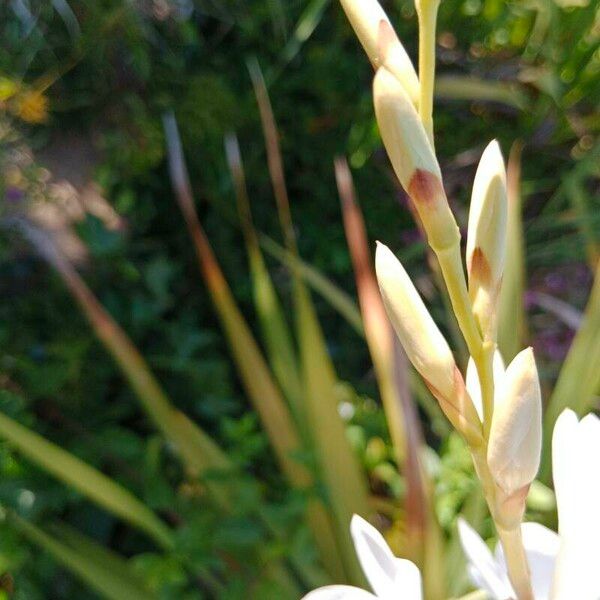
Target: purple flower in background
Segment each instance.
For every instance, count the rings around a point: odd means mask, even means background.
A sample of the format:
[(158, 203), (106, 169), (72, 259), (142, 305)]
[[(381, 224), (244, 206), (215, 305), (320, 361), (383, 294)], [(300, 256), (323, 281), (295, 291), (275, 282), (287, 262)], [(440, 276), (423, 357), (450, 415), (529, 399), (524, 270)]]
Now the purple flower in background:
[(569, 287), (569, 281), (565, 274), (561, 272), (551, 272), (545, 276), (544, 283), (548, 291), (556, 293), (562, 293), (566, 291)]
[(13, 186), (9, 186), (5, 191), (5, 201), (10, 204), (15, 204), (21, 201), (24, 196), (24, 192), (20, 188)]

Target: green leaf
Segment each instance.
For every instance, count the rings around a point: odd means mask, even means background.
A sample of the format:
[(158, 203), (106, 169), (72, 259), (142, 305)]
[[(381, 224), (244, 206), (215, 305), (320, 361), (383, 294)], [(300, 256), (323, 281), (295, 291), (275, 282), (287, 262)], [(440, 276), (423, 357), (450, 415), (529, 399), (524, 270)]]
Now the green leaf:
[(103, 597), (112, 600), (149, 600), (155, 597), (145, 586), (123, 558), (116, 554), (100, 546), (91, 540), (75, 532), (69, 532), (65, 529), (59, 530), (67, 534), (63, 540), (52, 536), (31, 523), (22, 519), (12, 512), (7, 512), (6, 521), (27, 539), (52, 555), (54, 559), (78, 577)]
[[(370, 512), (367, 499), (368, 491), (366, 479), (346, 436), (345, 426), (337, 410), (338, 400), (336, 393), (337, 379), (310, 296), (298, 271), (299, 257), (287, 191), (277, 128), (266, 86), (257, 60), (248, 64), (260, 113), (266, 145), (269, 171), (280, 223), (286, 247), (292, 258), (291, 270), (294, 287), (294, 302), (298, 342), (300, 351), (307, 421), (327, 499), (333, 514), (333, 531), (347, 579), (358, 584), (362, 583), (363, 577), (357, 561), (349, 530), (350, 521), (354, 513), (366, 515)], [(321, 548), (322, 556), (326, 548), (324, 543)]]
[(172, 534), (169, 528), (145, 505), (126, 489), (96, 469), (41, 436), (0, 413), (0, 436), (7, 440), (35, 464), (59, 479), (111, 513), (123, 519), (149, 535), (162, 547), (169, 548), (173, 546)]
[(294, 486), (305, 487), (311, 483), (310, 473), (294, 457), (301, 448), (301, 438), (282, 395), (274, 380), (258, 345), (234, 298), (230, 288), (222, 272), (205, 233), (200, 223), (195, 209), (176, 122), (173, 115), (164, 115), (164, 124), (167, 141), (171, 177), (178, 202), (196, 248), (201, 271), (228, 342), (245, 391), (259, 415), (283, 471)]
[(521, 180), (520, 176), (522, 143), (516, 142), (512, 147), (509, 158), (507, 172), (507, 195), (508, 205), (506, 257), (499, 304), (498, 333), (498, 346), (507, 365), (522, 348), (526, 335), (526, 319), (523, 301), (525, 278), (525, 265), (521, 195), (520, 190)]

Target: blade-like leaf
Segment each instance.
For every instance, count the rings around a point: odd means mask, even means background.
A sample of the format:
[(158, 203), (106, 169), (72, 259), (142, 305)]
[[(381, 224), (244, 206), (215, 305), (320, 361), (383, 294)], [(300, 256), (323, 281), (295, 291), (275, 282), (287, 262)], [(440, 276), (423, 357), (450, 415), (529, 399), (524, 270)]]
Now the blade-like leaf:
[(504, 359), (508, 364), (521, 349), (526, 338), (526, 320), (523, 302), (525, 279), (525, 267), (521, 196), (520, 191), (521, 180), (520, 175), (522, 143), (516, 142), (511, 149), (508, 161), (507, 174), (507, 194), (508, 208), (506, 257), (499, 304), (498, 333), (498, 345)]
[(110, 600), (148, 600), (157, 597), (146, 588), (137, 575), (121, 557), (101, 547), (90, 540), (79, 535), (71, 538), (70, 542), (57, 539), (31, 523), (22, 519), (12, 512), (6, 512), (6, 521), (32, 543), (49, 553), (57, 561), (87, 584), (101, 596)]
[(366, 515), (369, 511), (366, 480), (346, 437), (344, 425), (337, 410), (337, 400), (335, 388), (337, 379), (310, 296), (298, 271), (298, 253), (287, 192), (277, 129), (266, 86), (258, 62), (248, 64), (260, 112), (268, 159), (268, 164), (280, 222), (287, 250), (293, 257), (291, 272), (293, 277), (297, 332), (305, 391), (305, 404), (308, 424), (329, 503), (334, 517), (338, 546), (348, 579), (359, 584), (363, 581), (349, 533), (349, 524), (354, 513)]
[(294, 486), (305, 487), (310, 484), (311, 478), (307, 469), (293, 457), (301, 447), (301, 440), (288, 408), (279, 389), (275, 383), (260, 349), (254, 338), (250, 329), (237, 305), (227, 282), (221, 270), (196, 213), (177, 125), (173, 114), (166, 114), (163, 119), (168, 148), (170, 172), (176, 197), (197, 252), (200, 268), (226, 336), (243, 385), (261, 420), (283, 471)]
[[(124, 332), (101, 305), (69, 262), (59, 253), (46, 233), (20, 219), (11, 221), (10, 225), (19, 227), (45, 260), (56, 269), (75, 298), (98, 336), (123, 372), (151, 419), (180, 457), (190, 477), (201, 477), (214, 502), (222, 511), (229, 512), (235, 505), (235, 489), (232, 485), (239, 477), (233, 464), (217, 444), (199, 427), (184, 414), (173, 407), (138, 350)], [(322, 575), (294, 552), (290, 559), (307, 584), (314, 588), (322, 583)], [(274, 561), (270, 569), (281, 582), (287, 581), (289, 586), (293, 583), (284, 565)], [(262, 513), (258, 515), (275, 537), (282, 539), (281, 533), (273, 526), (269, 515)]]
[[(290, 332), (272, 282), (266, 267), (252, 220), (241, 156), (236, 138), (231, 134), (226, 140), (226, 151), (229, 167), (235, 184), (238, 209), (245, 238), (253, 282), (255, 302), (273, 371), (290, 404), (305, 439), (309, 440), (303, 394), (303, 387)], [(343, 580), (344, 576), (343, 566), (338, 555), (335, 539), (335, 532), (322, 502), (316, 498), (310, 500), (307, 509), (307, 519), (319, 551), (322, 562), (333, 580)]]
[(356, 200), (352, 177), (346, 161), (338, 158), (335, 163), (336, 180), (341, 201), (347, 241), (351, 256), (367, 342), (372, 359), (398, 463), (405, 477), (407, 489), (405, 498), (407, 547), (406, 554), (421, 566), (428, 597), (437, 598), (444, 597), (443, 540), (432, 510), (428, 490), (430, 486), (421, 464), (420, 458), (424, 445), (420, 421), (409, 388), (408, 362), (401, 346), (395, 336), (382, 301), (372, 263), (363, 215)]
[[(284, 472), (293, 486), (304, 488), (309, 487), (312, 481), (310, 472), (293, 457), (301, 446), (300, 437), (283, 398), (272, 377), (265, 360), (244, 318), (235, 301), (196, 213), (188, 175), (178, 130), (174, 115), (168, 114), (163, 117), (168, 147), (170, 173), (177, 200), (196, 250), (201, 271), (226, 335), (243, 384), (266, 430)], [(294, 554), (291, 559), (307, 581), (316, 579), (304, 566), (306, 561)], [(263, 513), (263, 520), (270, 526), (270, 519)]]
[(435, 85), (435, 94), (438, 98), (456, 100), (480, 101), (489, 102), (499, 102), (520, 110), (526, 110), (531, 101), (519, 86), (511, 83), (479, 79), (471, 76), (448, 75), (437, 77)]
[[(103, 307), (70, 263), (58, 251), (46, 233), (24, 221), (19, 221), (18, 224), (25, 235), (44, 259), (55, 268), (76, 300), (97, 335), (126, 377), (148, 415), (180, 457), (190, 477), (197, 477), (210, 472), (223, 472), (232, 471), (229, 459), (205, 432), (191, 421), (188, 417), (173, 407), (142, 356), (126, 334)], [(225, 506), (231, 503), (231, 499), (222, 483), (215, 479), (209, 479), (207, 486), (218, 502)]]
[[(335, 163), (335, 172), (338, 190), (341, 201), (346, 237), (353, 265), (360, 306), (364, 325), (365, 335), (373, 363), (397, 461), (400, 466), (404, 464), (407, 454), (411, 450), (407, 446), (407, 426), (402, 399), (399, 395), (394, 380), (394, 335), (383, 305), (371, 263), (371, 258), (362, 214), (356, 202), (353, 184), (348, 166), (345, 160), (338, 158)], [(416, 422), (416, 431), (420, 431), (420, 424)]]
[(118, 517), (123, 519), (150, 535), (163, 547), (170, 548), (173, 544), (171, 531), (151, 510), (126, 489), (96, 469), (41, 436), (0, 413), (0, 437), (6, 439), (22, 453), (40, 467)]
[(318, 25), (330, 0), (311, 0), (306, 6), (298, 21), (291, 37), (281, 53), (281, 60), (277, 67), (277, 74), (290, 62), (291, 62), (301, 49), (303, 44), (308, 40)]
[(227, 160), (234, 184), (240, 220), (245, 239), (251, 274), (253, 282), (254, 300), (269, 359), (269, 363), (280, 386), (289, 402), (298, 423), (304, 425), (302, 406), (302, 385), (298, 368), (298, 360), (294, 348), (291, 334), (273, 284), (265, 264), (258, 240), (258, 236), (253, 224), (245, 180), (245, 175), (237, 138), (234, 134), (230, 134), (225, 141)]
[(336, 380), (317, 319), (306, 291), (299, 287), (296, 292), (296, 311), (299, 341), (306, 393), (305, 398), (307, 416), (321, 474), (326, 490), (327, 498), (334, 516), (339, 548), (348, 579), (357, 584), (363, 583), (362, 576), (357, 561), (349, 531), (350, 520), (353, 514), (369, 515), (370, 511), (365, 478), (347, 438), (344, 424), (337, 410)]
[(354, 301), (348, 294), (329, 279), (320, 271), (280, 245), (268, 236), (261, 234), (259, 238), (261, 246), (265, 252), (293, 271), (294, 269), (308, 286), (325, 300), (342, 316), (358, 335), (364, 338), (364, 331), (360, 312)]

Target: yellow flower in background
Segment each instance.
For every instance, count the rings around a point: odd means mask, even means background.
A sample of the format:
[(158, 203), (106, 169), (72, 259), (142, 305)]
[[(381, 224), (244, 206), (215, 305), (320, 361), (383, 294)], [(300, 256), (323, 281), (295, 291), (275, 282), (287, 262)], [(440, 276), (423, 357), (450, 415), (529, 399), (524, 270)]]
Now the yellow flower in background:
[(14, 96), (19, 90), (19, 84), (15, 81), (5, 77), (0, 77), (0, 102), (3, 102)]
[(48, 117), (49, 102), (47, 97), (41, 91), (35, 90), (28, 90), (22, 92), (15, 98), (13, 110), (14, 114), (24, 121), (28, 123), (36, 124), (45, 122)]

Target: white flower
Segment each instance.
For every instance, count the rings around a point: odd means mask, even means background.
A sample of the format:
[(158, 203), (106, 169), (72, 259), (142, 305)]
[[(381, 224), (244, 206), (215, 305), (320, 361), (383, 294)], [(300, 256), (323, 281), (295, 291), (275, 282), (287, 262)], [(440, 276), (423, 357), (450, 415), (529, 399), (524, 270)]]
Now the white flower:
[(320, 588), (306, 595), (303, 600), (367, 600), (375, 598), (387, 600), (422, 600), (421, 577), (418, 569), (411, 561), (395, 557), (388, 546), (380, 532), (361, 517), (354, 515), (350, 527), (356, 552), (363, 571), (374, 593), (372, 594), (359, 588), (345, 585), (333, 585)]
[[(522, 524), (523, 543), (530, 567), (534, 600), (600, 600), (600, 476), (597, 472), (597, 462), (600, 455), (600, 419), (591, 414), (579, 421), (572, 411), (566, 409), (558, 419), (554, 428), (552, 449), (554, 485), (557, 499), (559, 522), (559, 534), (537, 523)], [(487, 591), (494, 600), (508, 600), (516, 597), (508, 578), (505, 560), (499, 543), (493, 555), (480, 537), (462, 518), (458, 523), (461, 542), (469, 563), (469, 573), (473, 584)]]

